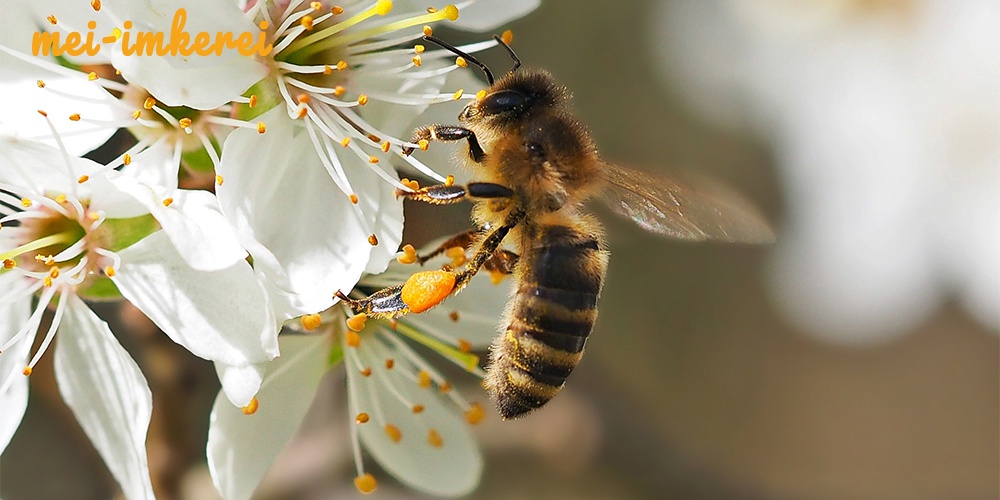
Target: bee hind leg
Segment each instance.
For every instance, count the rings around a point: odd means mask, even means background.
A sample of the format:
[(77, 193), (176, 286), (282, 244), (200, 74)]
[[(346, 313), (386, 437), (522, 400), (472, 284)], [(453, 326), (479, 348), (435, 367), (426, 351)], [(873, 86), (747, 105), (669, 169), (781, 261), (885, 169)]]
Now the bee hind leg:
[(372, 318), (396, 318), (408, 314), (410, 310), (406, 303), (402, 301), (402, 284), (378, 290), (364, 299), (351, 299), (339, 290), (335, 292), (335, 296), (350, 307), (355, 313), (363, 313)]

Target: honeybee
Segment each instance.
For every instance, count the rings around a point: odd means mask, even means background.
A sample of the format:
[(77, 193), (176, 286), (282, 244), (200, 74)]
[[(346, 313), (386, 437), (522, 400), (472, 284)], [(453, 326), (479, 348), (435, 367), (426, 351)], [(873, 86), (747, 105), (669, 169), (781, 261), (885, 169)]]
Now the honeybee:
[[(513, 274), (516, 288), (502, 320), (502, 332), (494, 339), (484, 385), (504, 420), (520, 417), (544, 405), (560, 391), (581, 357), (597, 316), (597, 306), (610, 256), (601, 224), (582, 207), (591, 198), (601, 198), (615, 211), (649, 231), (676, 239), (756, 243), (770, 242), (775, 238), (770, 227), (753, 207), (736, 194), (715, 185), (686, 183), (672, 178), (652, 176), (602, 161), (585, 127), (569, 112), (567, 91), (545, 70), (520, 69), (520, 61), (506, 42), (494, 36), (514, 62), (513, 69), (496, 81), (489, 68), (468, 54), (434, 37), (424, 37), (478, 66), (485, 72), (489, 87), (462, 110), (458, 118), (461, 125), (429, 125), (416, 129), (410, 142), (426, 147), (427, 141), (465, 141), (477, 180), (465, 185), (447, 183), (396, 194), (409, 199), (434, 204), (449, 204), (467, 200), (474, 202), (473, 217), (477, 229), (449, 239), (435, 251), (420, 258), (421, 263), (451, 247), (476, 248), (465, 268), (418, 272), (403, 284), (380, 290), (359, 301), (338, 295), (357, 312), (373, 317), (396, 317), (409, 313), (420, 313), (462, 289), (480, 269)], [(508, 241), (518, 252), (500, 248)]]

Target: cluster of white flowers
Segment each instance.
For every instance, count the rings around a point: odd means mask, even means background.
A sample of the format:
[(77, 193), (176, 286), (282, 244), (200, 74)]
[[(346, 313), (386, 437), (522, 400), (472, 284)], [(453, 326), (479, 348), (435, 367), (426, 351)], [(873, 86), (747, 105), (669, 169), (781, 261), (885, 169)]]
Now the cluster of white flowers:
[[(0, 318), (0, 450), (5, 449), (23, 417), (28, 398), (28, 375), (55, 339), (55, 373), (60, 391), (127, 498), (153, 498), (145, 445), (152, 407), (151, 392), (139, 367), (85, 301), (127, 299), (178, 344), (215, 365), (223, 388), (212, 413), (207, 455), (214, 482), (225, 498), (248, 498), (299, 425), (324, 373), (339, 365), (346, 368), (358, 490), (373, 491), (376, 479), (364, 471), (361, 444), (387, 470), (407, 485), (432, 494), (461, 495), (478, 483), (482, 461), (467, 425), (482, 419), (483, 409), (457, 395), (443, 376), (409, 346), (416, 341), (477, 374), (477, 359), (469, 350), (489, 345), (504, 294), (488, 283), (474, 283), (444, 311), (435, 310), (411, 319), (346, 326), (347, 313), (332, 292), (405, 281), (407, 270), (389, 266), (402, 240), (403, 212), (394, 190), (407, 188), (395, 171), (402, 166), (442, 182), (446, 178), (401, 150), (420, 146), (403, 139), (421, 113), (435, 103), (474, 98), (479, 84), (452, 53), (421, 45), (420, 37), (442, 22), (459, 29), (489, 31), (536, 8), (538, 0), (491, 3), (484, 0), (433, 8), (406, 0), (328, 2), (201, 0), (146, 2), (99, 0), (77, 4), (51, 0), (6, 6), (0, 31)], [(272, 46), (269, 52), (249, 56), (232, 49), (217, 55), (124, 55), (123, 46), (141, 32), (170, 34), (179, 12), (185, 12), (187, 34), (248, 33)], [(33, 54), (32, 42), (40, 28), (67, 41), (80, 34), (109, 39), (93, 54)], [(123, 129), (135, 140), (113, 160), (103, 165), (82, 157)], [(493, 40), (461, 47), (473, 53), (496, 45)]]

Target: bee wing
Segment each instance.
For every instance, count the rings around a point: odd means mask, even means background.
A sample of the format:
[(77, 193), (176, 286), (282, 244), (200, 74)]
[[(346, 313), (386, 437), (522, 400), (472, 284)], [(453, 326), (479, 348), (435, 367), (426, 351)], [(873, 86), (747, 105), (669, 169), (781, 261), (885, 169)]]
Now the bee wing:
[(613, 211), (632, 220), (641, 227), (648, 231), (673, 238), (698, 241), (709, 240), (744, 243), (767, 243), (775, 241), (773, 230), (753, 205), (736, 192), (708, 180), (656, 176), (606, 163), (602, 170), (607, 185), (601, 197)]

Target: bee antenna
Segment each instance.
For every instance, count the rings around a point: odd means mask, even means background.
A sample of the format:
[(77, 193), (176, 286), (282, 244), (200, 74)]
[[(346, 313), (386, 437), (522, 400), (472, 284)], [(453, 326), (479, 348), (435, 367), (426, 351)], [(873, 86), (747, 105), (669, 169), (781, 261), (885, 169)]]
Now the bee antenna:
[(493, 35), (493, 39), (506, 50), (509, 55), (514, 62), (514, 64), (510, 71), (511, 73), (517, 70), (521, 66), (521, 62), (513, 50), (501, 37), (497, 35)]
[[(435, 37), (431, 36), (423, 36), (423, 40), (434, 43), (451, 52), (463, 58), (468, 62), (475, 64), (483, 70), (487, 79), (488, 84), (492, 86), (494, 82), (494, 76), (490, 69), (483, 63), (474, 57), (460, 50), (454, 46)], [(508, 51), (510, 50), (508, 46)]]

